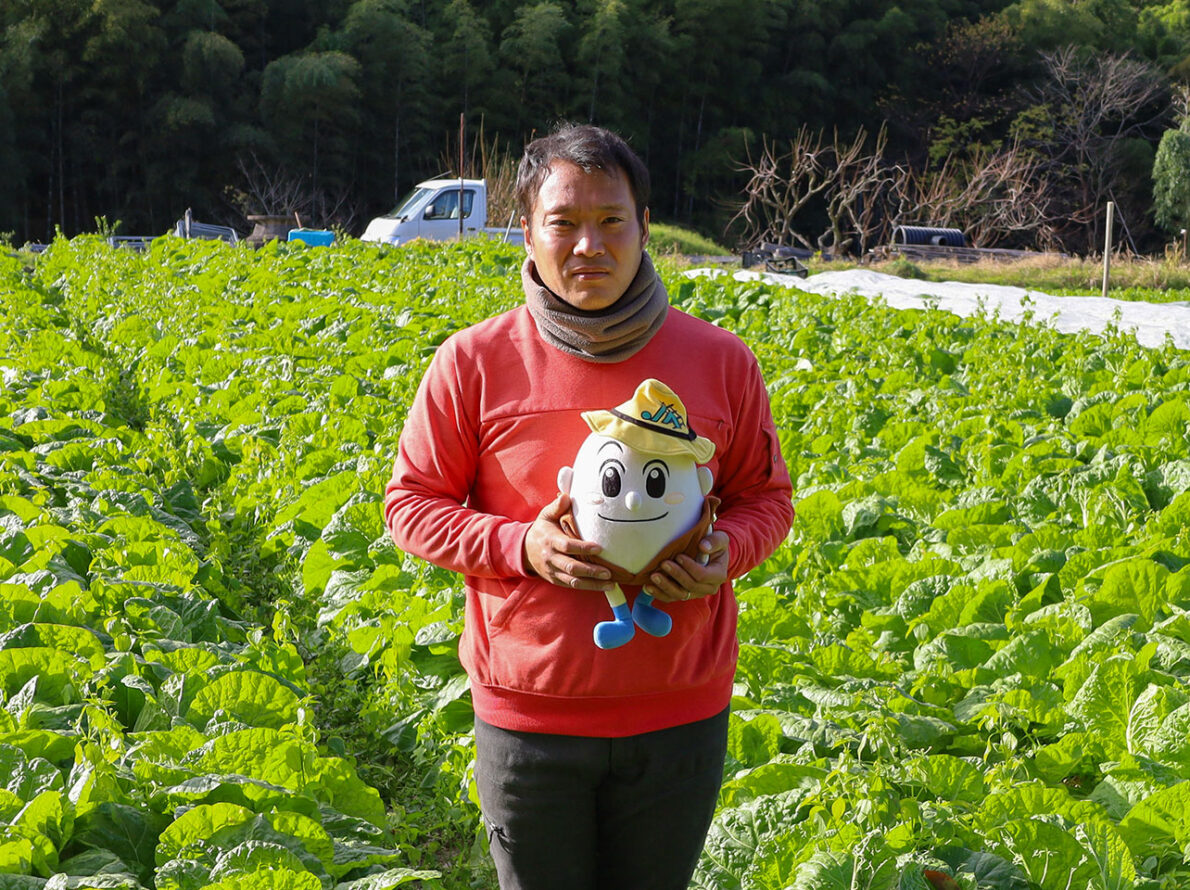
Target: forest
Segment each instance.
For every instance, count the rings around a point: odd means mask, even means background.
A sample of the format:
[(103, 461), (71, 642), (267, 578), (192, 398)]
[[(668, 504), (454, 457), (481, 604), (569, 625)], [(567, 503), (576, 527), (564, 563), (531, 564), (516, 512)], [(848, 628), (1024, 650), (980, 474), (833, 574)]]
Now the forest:
[(17, 244), (99, 229), (152, 236), (169, 230), (188, 207), (197, 219), (250, 229), (247, 214), (299, 211), (303, 221), (356, 234), (420, 179), (458, 169), (461, 115), (468, 176), (508, 170), (526, 141), (562, 120), (590, 121), (617, 129), (642, 153), (653, 175), (653, 218), (688, 225), (734, 246), (766, 237), (842, 251), (862, 250), (896, 221), (956, 225), (973, 230), (983, 245), (1089, 251), (1097, 246), (1107, 200), (1119, 209), (1120, 245), (1138, 252), (1160, 252), (1190, 220), (1190, 155), (1183, 85), (1190, 80), (1190, 0), (914, 0), (661, 0), (488, 0), (1, 0), (0, 10), (0, 235)]

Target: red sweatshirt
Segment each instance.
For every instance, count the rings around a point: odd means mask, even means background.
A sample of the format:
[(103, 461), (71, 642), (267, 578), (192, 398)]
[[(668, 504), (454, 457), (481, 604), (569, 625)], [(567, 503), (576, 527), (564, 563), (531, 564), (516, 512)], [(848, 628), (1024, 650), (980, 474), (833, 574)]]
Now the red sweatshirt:
[(386, 520), (397, 547), (466, 576), (466, 615), (459, 655), (469, 675), (476, 714), (489, 723), (510, 730), (618, 738), (711, 717), (729, 704), (738, 650), (735, 600), (729, 583), (717, 595), (684, 603), (660, 604), (674, 620), (671, 634), (657, 639), (641, 631), (620, 649), (600, 650), (591, 639), (594, 625), (613, 616), (603, 592), (562, 589), (535, 576), (523, 560), (523, 542), (532, 520), (557, 494), (558, 469), (571, 465), (589, 430), (580, 412), (614, 407), (629, 399), (640, 382), (653, 376), (673, 388), (687, 408), (692, 429), (715, 442), (713, 493), (722, 500), (715, 527), (730, 536), (729, 577), (738, 577), (763, 561), (782, 542), (792, 523), (791, 483), (781, 453), (762, 376), (752, 352), (733, 334), (671, 308), (660, 331), (637, 354), (619, 363), (593, 363), (564, 353), (542, 340), (527, 309), (523, 306), (455, 334), (438, 349), (410, 409), (386, 497)]

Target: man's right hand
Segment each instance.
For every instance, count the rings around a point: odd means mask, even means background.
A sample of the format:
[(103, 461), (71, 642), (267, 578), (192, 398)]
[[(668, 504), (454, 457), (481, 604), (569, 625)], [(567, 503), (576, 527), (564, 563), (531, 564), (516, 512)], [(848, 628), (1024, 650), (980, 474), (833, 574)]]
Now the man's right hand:
[(570, 496), (565, 493), (561, 493), (541, 511), (531, 525), (524, 539), (525, 562), (539, 577), (551, 583), (568, 588), (606, 591), (613, 586), (609, 569), (586, 561), (588, 557), (597, 555), (602, 551), (601, 545), (568, 536), (559, 522), (570, 509)]

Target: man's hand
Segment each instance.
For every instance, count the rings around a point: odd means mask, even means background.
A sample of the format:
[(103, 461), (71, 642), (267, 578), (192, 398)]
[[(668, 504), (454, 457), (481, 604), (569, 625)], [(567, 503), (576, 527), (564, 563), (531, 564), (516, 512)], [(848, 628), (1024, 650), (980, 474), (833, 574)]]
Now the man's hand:
[(650, 576), (650, 582), (644, 589), (661, 602), (682, 602), (714, 595), (728, 579), (729, 538), (725, 532), (714, 530), (700, 540), (699, 550), (706, 558), (705, 564), (685, 554), (680, 554), (674, 559), (663, 562), (657, 571)]
[(602, 548), (598, 544), (571, 537), (561, 528), (560, 519), (570, 510), (570, 496), (561, 492), (557, 498), (543, 509), (531, 525), (524, 540), (525, 561), (537, 575), (550, 583), (569, 588), (606, 591), (611, 588), (610, 573), (606, 568), (585, 561), (587, 557), (598, 555)]

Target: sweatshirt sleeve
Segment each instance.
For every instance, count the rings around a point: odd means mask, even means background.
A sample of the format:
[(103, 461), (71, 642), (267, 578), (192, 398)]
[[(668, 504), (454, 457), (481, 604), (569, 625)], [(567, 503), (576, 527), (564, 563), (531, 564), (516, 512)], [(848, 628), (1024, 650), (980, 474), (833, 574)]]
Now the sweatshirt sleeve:
[(449, 340), (436, 353), (420, 385), (400, 437), (397, 456), (385, 498), (385, 522), (397, 547), (423, 558), (443, 568), (476, 577), (507, 578), (528, 575), (523, 558), (523, 540), (530, 524), (475, 510), (466, 505), (476, 475), (479, 449), (478, 418), (478, 392), (468, 392), (461, 382), (452, 344)]
[(720, 478), (716, 481), (714, 490), (722, 500), (714, 527), (727, 533), (730, 540), (729, 577), (737, 578), (759, 565), (779, 547), (790, 530), (794, 516), (791, 480), (782, 454), (766, 388), (757, 360), (750, 353), (750, 370), (740, 391), (739, 410), (735, 418), (732, 439), (719, 464)]

